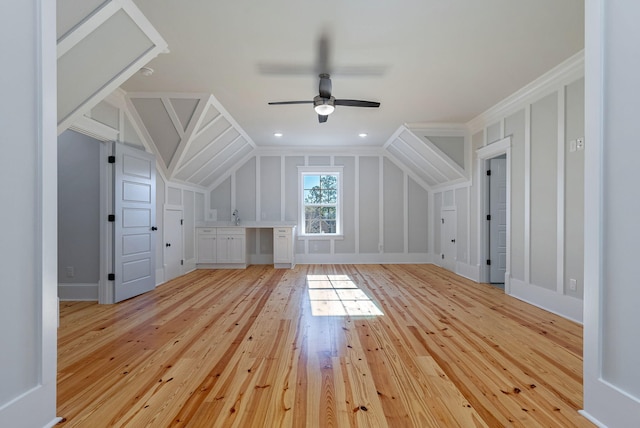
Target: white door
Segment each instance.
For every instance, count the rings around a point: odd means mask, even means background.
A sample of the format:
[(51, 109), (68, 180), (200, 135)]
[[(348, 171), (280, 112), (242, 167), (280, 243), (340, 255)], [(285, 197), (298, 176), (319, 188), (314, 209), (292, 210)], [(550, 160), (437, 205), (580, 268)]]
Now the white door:
[(455, 209), (443, 209), (441, 212), (441, 247), (442, 267), (451, 271), (455, 271), (456, 263), (456, 253), (457, 249), (456, 244), (456, 225), (457, 217)]
[(152, 154), (118, 143), (113, 143), (113, 151), (115, 160), (114, 169), (113, 205), (114, 209), (113, 264), (114, 296), (116, 302), (147, 292), (155, 288), (155, 193), (155, 158)]
[(490, 217), (489, 226), (489, 258), (490, 262), (489, 271), (489, 282), (494, 283), (505, 283), (506, 259), (506, 235), (507, 221), (506, 217), (507, 213), (506, 190), (506, 157), (501, 157), (488, 160), (490, 172), (489, 179), (489, 213)]
[(164, 237), (165, 241), (164, 248), (164, 259), (165, 263), (164, 268), (165, 278), (167, 281), (182, 275), (183, 249), (182, 210), (165, 210), (164, 223)]

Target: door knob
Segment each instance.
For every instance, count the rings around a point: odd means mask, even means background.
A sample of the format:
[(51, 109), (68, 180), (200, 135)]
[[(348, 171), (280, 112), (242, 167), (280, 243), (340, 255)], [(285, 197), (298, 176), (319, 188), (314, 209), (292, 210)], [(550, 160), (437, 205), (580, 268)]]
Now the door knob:
[(166, 243), (165, 245), (166, 247), (170, 247), (172, 245), (170, 243)]
[(451, 242), (454, 243), (457, 241), (454, 239), (452, 239)]
[(151, 227), (151, 231), (156, 231), (157, 229), (157, 227), (153, 226)]

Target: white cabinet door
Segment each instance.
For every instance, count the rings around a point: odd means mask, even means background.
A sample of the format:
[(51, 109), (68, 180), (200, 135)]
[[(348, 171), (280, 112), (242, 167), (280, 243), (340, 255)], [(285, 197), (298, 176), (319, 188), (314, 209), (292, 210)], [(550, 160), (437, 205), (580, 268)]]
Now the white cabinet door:
[(274, 228), (274, 263), (291, 263), (292, 245), (292, 239), (290, 229)]
[(197, 263), (217, 263), (217, 258), (216, 233), (215, 229), (202, 229), (198, 231), (197, 240)]
[(216, 246), (217, 250), (217, 263), (221, 264), (228, 263), (246, 263), (245, 232), (243, 228), (218, 228), (217, 233), (217, 242)]
[(293, 242), (294, 228), (292, 227), (276, 227), (274, 230), (273, 244), (274, 254), (274, 265), (278, 268), (292, 268), (295, 266)]
[(227, 248), (228, 250), (229, 263), (245, 263), (246, 259), (245, 240), (244, 236), (240, 235), (231, 235)]

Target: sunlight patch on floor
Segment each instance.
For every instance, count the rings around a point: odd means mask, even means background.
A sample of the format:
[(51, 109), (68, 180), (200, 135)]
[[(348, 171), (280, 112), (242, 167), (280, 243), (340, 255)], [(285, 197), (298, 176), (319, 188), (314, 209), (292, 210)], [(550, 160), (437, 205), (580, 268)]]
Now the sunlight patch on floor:
[(348, 275), (307, 275), (307, 283), (312, 312), (312, 316), (380, 316), (384, 314), (378, 307), (351, 279)]

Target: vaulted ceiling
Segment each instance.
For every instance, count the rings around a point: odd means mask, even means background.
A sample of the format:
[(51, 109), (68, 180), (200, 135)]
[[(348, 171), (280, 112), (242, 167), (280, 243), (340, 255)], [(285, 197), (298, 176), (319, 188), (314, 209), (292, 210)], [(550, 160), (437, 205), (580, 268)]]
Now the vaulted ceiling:
[[(167, 178), (207, 187), (218, 180), (225, 170), (256, 150), (278, 147), (290, 150), (328, 149), (340, 147), (379, 148), (408, 168), (428, 186), (464, 179), (464, 124), (583, 48), (583, 0), (400, 0), (376, 3), (369, 0), (328, 0), (318, 3), (304, 0), (240, 1), (191, 0), (187, 2), (164, 0), (58, 0), (59, 130), (65, 129), (116, 87), (121, 87), (138, 128), (154, 148)], [(328, 60), (335, 98), (361, 99), (381, 102), (380, 108), (337, 107), (326, 123), (320, 123), (311, 105), (268, 106), (269, 101), (310, 100), (318, 93), (319, 40), (323, 34), (328, 42)], [(149, 77), (138, 72), (143, 65), (155, 70)]]

